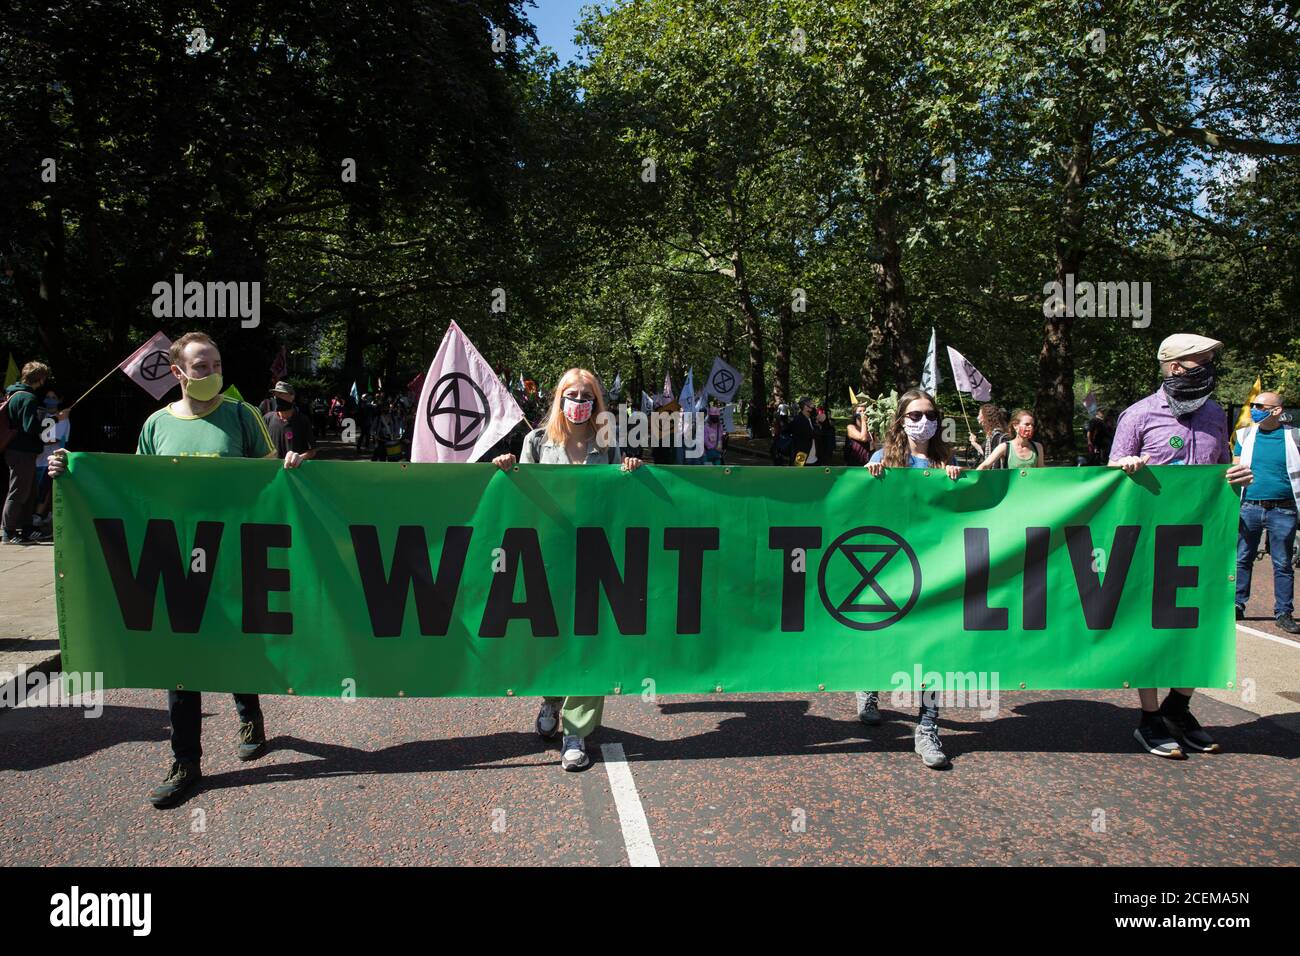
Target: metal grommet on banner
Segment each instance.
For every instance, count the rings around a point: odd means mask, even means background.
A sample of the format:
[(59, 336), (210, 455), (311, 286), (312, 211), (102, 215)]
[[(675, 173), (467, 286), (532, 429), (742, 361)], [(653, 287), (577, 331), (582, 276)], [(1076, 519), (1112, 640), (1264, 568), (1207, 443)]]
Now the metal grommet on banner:
[(927, 469), (923, 471), (923, 475), (925, 476), (929, 476), (931, 474), (930, 470)]
[(177, 458), (173, 458), (172, 461), (172, 463), (179, 463), (179, 459)]
[(177, 684), (175, 688), (179, 691), (184, 689), (184, 685), (182, 684)]
[(1123, 681), (1122, 684), (1123, 688), (1127, 689), (1131, 687), (1129, 681)]
[(57, 574), (60, 579), (64, 578), (64, 572), (61, 571)]
[(827, 467), (823, 469), (825, 474), (829, 474), (832, 472), (831, 471), (830, 467)]
[(825, 685), (820, 683), (819, 682), (818, 689), (820, 691), (825, 691)]
[(513, 689), (507, 689), (506, 692), (506, 697), (510, 697), (514, 696), (514, 692)]
[(616, 684), (613, 689), (613, 693), (616, 695), (621, 695), (622, 687), (621, 689), (621, 684)]
[(1022, 470), (1019, 472), (1020, 476), (1024, 477), (1028, 474), (1027, 470)]
[(731, 473), (731, 468), (729, 467), (725, 467), (724, 470), (724, 475), (730, 475)]
[(714, 690), (717, 693), (723, 693), (723, 688), (721, 684), (716, 684)]
[(1019, 684), (1020, 689), (1026, 689), (1026, 683), (1022, 681)]
[(1227, 577), (1228, 581), (1232, 582), (1233, 581), (1235, 580), (1235, 575), (1230, 573)]
[(403, 698), (406, 696), (403, 690), (399, 690), (398, 692), (398, 696), (399, 698)]
[(1234, 685), (1234, 681), (1228, 681), (1226, 686), (1229, 690), (1233, 689)]
[(292, 687), (288, 687), (286, 693), (289, 695), (294, 695), (295, 693), (294, 689)]
[(408, 463), (404, 462), (402, 463), (401, 464), (401, 469), (406, 470), (408, 466)]
[(519, 466), (515, 464), (512, 469), (513, 472), (518, 472), (519, 470)]

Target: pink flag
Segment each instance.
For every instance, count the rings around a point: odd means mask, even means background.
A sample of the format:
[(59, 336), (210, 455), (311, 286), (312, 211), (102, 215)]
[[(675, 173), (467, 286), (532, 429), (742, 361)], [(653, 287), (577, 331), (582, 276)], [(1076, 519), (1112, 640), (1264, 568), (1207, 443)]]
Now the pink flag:
[(178, 380), (171, 372), (170, 349), (172, 342), (160, 331), (121, 363), (118, 367), (156, 400), (159, 400), (173, 387), (179, 384)]
[(1089, 416), (1095, 416), (1097, 409), (1097, 403), (1093, 392), (1090, 391), (1083, 397), (1082, 402)]
[(991, 400), (992, 392), (991, 384), (971, 363), (952, 347), (948, 346), (947, 350), (956, 388), (960, 392), (970, 393), (975, 400), (985, 402)]
[(274, 381), (277, 382), (284, 379), (288, 371), (286, 347), (282, 346), (272, 363), (269, 370)]
[(456, 323), (452, 321), (425, 378), (416, 409), (412, 457), (413, 462), (467, 462), (477, 460), (524, 419), (523, 412), (497, 376)]

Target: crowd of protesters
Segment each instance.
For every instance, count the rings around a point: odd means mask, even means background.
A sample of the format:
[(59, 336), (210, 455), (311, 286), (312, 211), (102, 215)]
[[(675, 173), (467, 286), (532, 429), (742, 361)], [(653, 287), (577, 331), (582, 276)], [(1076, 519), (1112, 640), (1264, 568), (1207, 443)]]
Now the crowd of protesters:
[[(1250, 594), (1256, 550), (1266, 532), (1272, 559), (1276, 624), (1289, 633), (1300, 633), (1293, 616), (1293, 553), (1300, 502), (1300, 431), (1289, 424), (1281, 395), (1262, 391), (1250, 404), (1250, 425), (1232, 431), (1225, 410), (1212, 400), (1220, 341), (1181, 333), (1164, 339), (1156, 354), (1162, 382), (1155, 391), (1117, 415), (1098, 410), (1086, 428), (1088, 453), (1078, 464), (1105, 464), (1131, 474), (1151, 465), (1225, 464), (1225, 480), (1242, 494), (1235, 601), (1239, 620)], [(215, 342), (204, 333), (192, 331), (171, 345), (171, 371), (181, 385), (181, 398), (150, 415), (139, 435), (137, 454), (274, 458), (295, 469), (316, 455), (317, 436), (355, 426), (358, 451), (372, 448), (374, 461), (410, 456), (403, 446), (413, 431), (414, 395), (317, 396), (299, 406), (292, 383), (276, 381), (259, 409), (222, 393), (221, 358)], [(916, 387), (903, 394), (880, 442), (871, 434), (865, 404), (855, 403), (841, 450), (831, 412), (807, 398), (773, 409), (772, 458), (775, 463), (799, 466), (843, 464), (862, 466), (875, 478), (894, 468), (936, 468), (956, 482), (968, 468), (939, 429), (945, 415), (934, 396)], [(608, 400), (595, 374), (575, 367), (561, 376), (543, 416), (531, 417), (480, 459), (508, 469), (519, 463), (617, 465), (627, 471), (649, 464), (721, 464), (727, 442), (720, 407), (709, 405), (692, 461), (683, 461), (682, 447), (627, 448), (608, 443), (598, 427)], [(48, 484), (66, 472), (67, 417), (46, 365), (30, 361), (6, 393), (0, 428), (9, 475), (3, 515), (4, 543), (34, 543), (49, 535), (37, 515), (48, 514)], [(1217, 752), (1220, 746), (1190, 712), (1194, 688), (1174, 688), (1161, 700), (1156, 689), (1139, 689), (1140, 711), (1134, 737), (1149, 754), (1178, 759), (1190, 752)], [(984, 403), (976, 414), (982, 437), (968, 436), (978, 470), (1040, 468), (1047, 464), (1031, 410), (1019, 409), (1008, 416), (994, 403)], [(174, 763), (149, 800), (162, 807), (177, 803), (200, 779), (200, 698), (196, 692), (169, 692)], [(550, 697), (543, 699), (533, 729), (545, 739), (560, 738), (561, 764), (568, 771), (588, 766), (585, 738), (601, 724), (602, 698)], [(948, 766), (940, 738), (937, 698), (923, 693), (913, 747), (927, 768)], [(265, 751), (266, 739), (257, 695), (235, 694), (241, 759), (255, 759)], [(868, 726), (880, 724), (878, 691), (857, 693), (857, 717)], [(694, 428), (679, 418), (670, 427)]]

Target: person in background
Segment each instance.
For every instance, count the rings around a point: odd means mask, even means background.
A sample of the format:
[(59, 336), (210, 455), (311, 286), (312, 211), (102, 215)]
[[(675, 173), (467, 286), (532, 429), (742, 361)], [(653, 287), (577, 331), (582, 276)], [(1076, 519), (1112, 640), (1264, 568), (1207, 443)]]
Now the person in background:
[(49, 457), (53, 453), (66, 447), (70, 431), (70, 424), (66, 414), (60, 414), (60, 399), (56, 389), (51, 388), (46, 390), (42, 400), (44, 410), (42, 424), (53, 421), (54, 430), (52, 442), (45, 442), (43, 450), (36, 462), (38, 488), (36, 498), (36, 505), (32, 520), (33, 526), (48, 532), (52, 530), (51, 513), (53, 484), (47, 473)]
[(38, 543), (48, 538), (47, 534), (30, 526), (37, 493), (36, 462), (45, 447), (41, 437), (43, 431), (44, 409), (37, 399), (37, 393), (50, 378), (50, 370), (45, 364), (33, 361), (25, 364), (21, 370), (19, 380), (5, 390), (7, 415), (14, 432), (3, 452), (9, 471), (8, 489), (3, 508), (1, 543), (15, 545)]
[[(1215, 385), (1215, 354), (1224, 344), (1201, 335), (1181, 333), (1169, 336), (1161, 342), (1157, 354), (1163, 382), (1157, 391), (1132, 405), (1120, 415), (1110, 452), (1109, 466), (1119, 468), (1130, 475), (1149, 465), (1230, 464), (1231, 458), (1230, 436), (1224, 409), (1210, 398)], [(1189, 711), (1194, 688), (1172, 688), (1163, 702), (1158, 704), (1158, 688), (1141, 688), (1139, 692), (1141, 715), (1134, 737), (1146, 752), (1166, 758), (1185, 759), (1185, 751), (1218, 752), (1220, 747)], [(1226, 480), (1234, 487), (1245, 488), (1254, 480), (1251, 470), (1239, 463), (1226, 468)]]
[(1109, 437), (1109, 429), (1104, 411), (1098, 408), (1095, 414), (1087, 423), (1085, 427), (1085, 435), (1087, 447), (1086, 458), (1086, 464), (1090, 466), (1100, 466), (1106, 463), (1104, 456)]
[(818, 461), (816, 445), (817, 427), (813, 424), (814, 406), (812, 400), (807, 397), (801, 397), (796, 404), (798, 409), (788, 426), (792, 438), (791, 455), (793, 464), (797, 466), (815, 465)]
[[(606, 413), (599, 379), (590, 370), (574, 367), (565, 372), (555, 391), (550, 413), (544, 425), (530, 432), (524, 442), (520, 463), (560, 464), (596, 466), (620, 464), (623, 471), (632, 471), (643, 465), (640, 459), (623, 457), (616, 446), (602, 446), (599, 442)], [(535, 722), (535, 730), (544, 740), (561, 736), (561, 766), (566, 771), (580, 771), (590, 764), (584, 740), (599, 727), (603, 710), (603, 696), (544, 697)], [(516, 463), (515, 455), (505, 454), (493, 460), (502, 470), (509, 471)]]
[[(978, 453), (980, 462), (987, 460), (997, 447), (1009, 438), (1010, 433), (1005, 413), (1000, 407), (992, 403), (983, 403), (978, 411), (977, 419), (984, 436), (982, 443), (972, 433), (969, 437), (969, 442)], [(1004, 458), (992, 464), (992, 468), (1006, 468), (1006, 463)]]
[(836, 429), (828, 408), (820, 405), (816, 411), (815, 426), (817, 430), (816, 442), (817, 448), (817, 461), (824, 465), (832, 464), (838, 441)]
[[(949, 479), (956, 481), (962, 472), (954, 453), (938, 433), (938, 426), (942, 414), (933, 397), (919, 387), (900, 395), (897, 414), (886, 436), (884, 447), (875, 451), (866, 467), (877, 479), (889, 468), (943, 468)], [(928, 768), (943, 770), (949, 763), (938, 736), (938, 697), (936, 691), (922, 691), (918, 725), (914, 734), (914, 749)], [(878, 691), (858, 691), (856, 695), (859, 721), (875, 727), (881, 723)]]
[(1255, 480), (1244, 493), (1240, 514), (1236, 585), (1236, 619), (1242, 621), (1250, 593), (1253, 567), (1262, 532), (1267, 528), (1270, 554), (1273, 566), (1274, 618), (1278, 627), (1289, 634), (1300, 634), (1300, 624), (1294, 620), (1294, 574), (1292, 555), (1297, 533), (1297, 516), (1300, 511), (1300, 429), (1283, 425), (1284, 404), (1278, 392), (1261, 392), (1251, 405), (1251, 425), (1238, 430), (1234, 438), (1233, 461), (1251, 470)]
[(771, 447), (772, 461), (774, 465), (788, 465), (792, 463), (793, 451), (793, 437), (790, 425), (789, 406), (783, 403), (777, 406), (776, 414), (769, 419), (771, 423)]
[(866, 466), (875, 448), (874, 436), (869, 431), (866, 418), (866, 404), (858, 403), (853, 410), (852, 418), (847, 427), (847, 435), (844, 447), (844, 461), (847, 466)]
[(710, 465), (723, 465), (723, 428), (721, 420), (721, 409), (711, 404), (708, 409), (704, 427), (704, 450), (703, 463)]
[(1019, 409), (1013, 414), (1011, 424), (1015, 435), (1011, 440), (1000, 442), (976, 470), (987, 470), (997, 467), (1020, 469), (1044, 466), (1044, 452), (1042, 444), (1033, 440), (1035, 422), (1033, 414), (1028, 409)]
[[(222, 359), (214, 341), (203, 332), (187, 332), (172, 343), (170, 351), (171, 372), (180, 382), (182, 398), (154, 412), (141, 427), (136, 454), (176, 457), (233, 458), (276, 458), (276, 451), (265, 421), (253, 406), (222, 393)], [(175, 806), (201, 781), (201, 693), (189, 690), (174, 690), (167, 692), (173, 761), (166, 777), (147, 797), (150, 803), (159, 808)], [(234, 700), (239, 722), (236, 756), (245, 761), (258, 758), (266, 752), (266, 739), (259, 697), (255, 694), (235, 693)], [(50, 455), (48, 472), (57, 481), (67, 472), (65, 452)], [(305, 458), (292, 450), (283, 459), (284, 469), (298, 468)]]
[(278, 456), (282, 459), (291, 451), (299, 454), (304, 460), (316, 457), (314, 430), (311, 421), (295, 404), (295, 390), (290, 383), (282, 381), (276, 383), (268, 397), (274, 409), (263, 416)]

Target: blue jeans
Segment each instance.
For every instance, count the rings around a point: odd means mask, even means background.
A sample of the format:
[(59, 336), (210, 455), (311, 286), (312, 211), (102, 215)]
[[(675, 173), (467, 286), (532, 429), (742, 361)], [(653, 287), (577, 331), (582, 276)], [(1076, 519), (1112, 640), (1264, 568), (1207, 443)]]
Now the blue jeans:
[(1291, 557), (1297, 532), (1297, 513), (1295, 509), (1273, 508), (1268, 510), (1248, 502), (1243, 502), (1240, 513), (1236, 587), (1236, 604), (1242, 606), (1246, 605), (1250, 592), (1252, 570), (1256, 553), (1263, 530), (1268, 529), (1271, 556), (1274, 570), (1274, 615), (1291, 615), (1293, 611), (1294, 574)]

